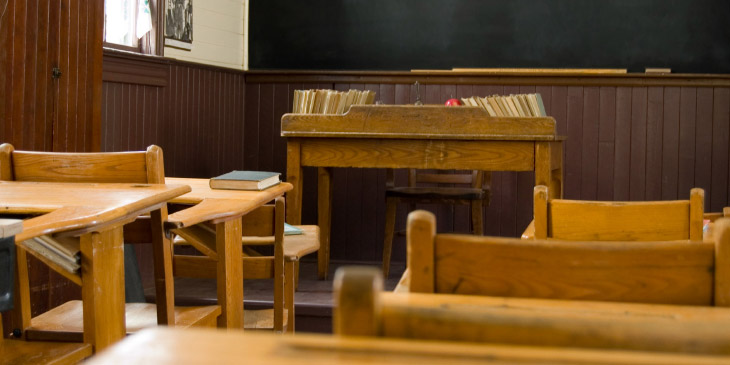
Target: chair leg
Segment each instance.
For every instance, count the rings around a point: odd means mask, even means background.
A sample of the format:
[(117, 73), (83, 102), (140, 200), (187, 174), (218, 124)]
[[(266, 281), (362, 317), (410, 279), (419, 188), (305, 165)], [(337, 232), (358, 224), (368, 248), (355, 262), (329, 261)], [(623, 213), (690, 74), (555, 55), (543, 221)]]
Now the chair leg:
[(396, 214), (397, 201), (393, 198), (387, 198), (386, 201), (385, 229), (383, 251), (383, 262), (382, 267), (383, 275), (386, 279), (389, 274), (389, 269), (392, 250), (392, 243), (394, 234), (394, 230)]
[(295, 261), (294, 264), (294, 289), (295, 291), (298, 290), (299, 278), (299, 272), (300, 268), (299, 261)]
[(288, 311), (286, 332), (290, 333), (294, 333), (295, 329), (295, 307), (294, 298), (296, 283), (296, 274), (298, 266), (298, 261), (296, 262), (287, 262), (285, 265), (284, 296), (285, 307), (286, 307)]
[(472, 228), (475, 235), (483, 235), (483, 208), (482, 201), (472, 201), (471, 206)]

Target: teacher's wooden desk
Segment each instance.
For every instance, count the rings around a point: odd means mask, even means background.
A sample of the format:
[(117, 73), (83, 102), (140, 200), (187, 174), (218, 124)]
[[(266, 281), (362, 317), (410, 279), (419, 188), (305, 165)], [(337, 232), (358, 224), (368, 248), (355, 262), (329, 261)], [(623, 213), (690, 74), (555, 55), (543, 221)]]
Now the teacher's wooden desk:
[(158, 327), (144, 330), (125, 339), (87, 362), (89, 365), (112, 364), (152, 364), (165, 365), (202, 364), (257, 364), (280, 365), (315, 364), (346, 364), (350, 365), (371, 364), (445, 364), (607, 364), (726, 364), (730, 358), (723, 356), (690, 355), (656, 352), (521, 346), (498, 344), (479, 344), (475, 343), (354, 337), (340, 337), (310, 334), (297, 334), (293, 336), (246, 332), (226, 332), (218, 330), (196, 328), (183, 331)]
[[(125, 315), (122, 226), (134, 220), (141, 214), (157, 209), (171, 199), (190, 191), (190, 187), (181, 185), (117, 184), (29, 182), (0, 181), (0, 211), (4, 214), (43, 214), (23, 221), (23, 231), (15, 237), (17, 243), (42, 235), (61, 234), (80, 237), (81, 268), (79, 273), (71, 273), (62, 269), (55, 270), (82, 287), (84, 342), (91, 343), (97, 351), (124, 337), (126, 333)], [(16, 295), (26, 298), (20, 302), (29, 303), (29, 294), (27, 286), (22, 286)], [(23, 327), (30, 324), (30, 307), (24, 311)], [(27, 266), (20, 263), (17, 270), (27, 270)]]
[(285, 114), (282, 118), (281, 136), (287, 137), (287, 181), (295, 186), (287, 196), (287, 221), (291, 224), (301, 224), (302, 180), (302, 166), (318, 166), (318, 224), (320, 228), (321, 247), (318, 253), (318, 274), (321, 279), (326, 278), (329, 260), (332, 191), (331, 172), (333, 167), (438, 169), (444, 170), (527, 171), (535, 171), (535, 185), (547, 185), (553, 197), (562, 197), (562, 137), (556, 136), (554, 119), (549, 117), (521, 118), (489, 117), (485, 110), (474, 107), (417, 106), (406, 105), (362, 105), (353, 107), (345, 115), (323, 115)]
[(208, 179), (176, 178), (169, 177), (164, 180), (169, 184), (181, 184), (188, 185), (192, 188), (191, 192), (171, 200), (171, 203), (192, 205), (192, 207), (170, 214), (166, 224), (167, 229), (185, 229), (201, 223), (208, 222), (216, 225), (217, 287), (218, 303), (221, 307), (222, 314), (218, 319), (218, 327), (243, 329), (243, 279), (242, 256), (242, 216), (292, 190), (292, 184), (282, 183), (264, 190), (256, 191), (210, 189)]

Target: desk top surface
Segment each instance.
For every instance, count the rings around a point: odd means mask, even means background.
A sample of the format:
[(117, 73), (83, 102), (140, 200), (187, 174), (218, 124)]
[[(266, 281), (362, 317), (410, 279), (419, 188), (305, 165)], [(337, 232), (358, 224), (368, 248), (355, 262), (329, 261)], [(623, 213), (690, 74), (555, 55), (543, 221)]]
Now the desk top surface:
[(90, 360), (89, 365), (108, 364), (238, 364), (242, 363), (263, 364), (433, 364), (536, 363), (570, 363), (574, 364), (591, 363), (675, 364), (682, 363), (704, 364), (728, 361), (727, 357), (711, 357), (657, 353), (548, 348), (502, 345), (371, 338), (345, 338), (325, 335), (301, 334), (286, 336), (264, 333), (250, 333), (193, 328), (182, 330), (157, 327), (144, 330), (123, 340)]
[(13, 181), (0, 181), (0, 210), (5, 213), (16, 214), (43, 214), (43, 215), (23, 221), (23, 232), (16, 236), (16, 241), (20, 241), (41, 235), (67, 231), (85, 230), (97, 226), (127, 219), (145, 212), (156, 206), (191, 190), (190, 186), (180, 185), (84, 183), (19, 182)]
[(276, 198), (291, 190), (294, 186), (285, 182), (260, 191), (213, 189), (209, 188), (209, 179), (181, 178), (167, 177), (165, 183), (188, 185), (192, 190), (188, 193), (171, 200), (172, 203), (189, 204), (195, 206), (172, 214), (168, 218), (168, 223), (178, 228), (190, 226), (201, 222), (230, 219), (239, 217)]

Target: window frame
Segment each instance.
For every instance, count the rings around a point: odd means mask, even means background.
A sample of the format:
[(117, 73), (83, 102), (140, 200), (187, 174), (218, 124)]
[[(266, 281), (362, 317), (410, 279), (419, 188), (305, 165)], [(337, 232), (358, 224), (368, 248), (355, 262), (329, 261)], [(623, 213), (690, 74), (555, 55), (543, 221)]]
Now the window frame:
[[(143, 37), (138, 40), (136, 47), (113, 43), (106, 41), (106, 22), (104, 20), (103, 47), (113, 49), (142, 54), (163, 56), (164, 46), (164, 9), (165, 0), (149, 0), (150, 4), (150, 8), (152, 15), (152, 30)], [(115, 1), (113, 0), (104, 0), (105, 6), (107, 1)], [(137, 11), (135, 11), (135, 22), (136, 16)]]

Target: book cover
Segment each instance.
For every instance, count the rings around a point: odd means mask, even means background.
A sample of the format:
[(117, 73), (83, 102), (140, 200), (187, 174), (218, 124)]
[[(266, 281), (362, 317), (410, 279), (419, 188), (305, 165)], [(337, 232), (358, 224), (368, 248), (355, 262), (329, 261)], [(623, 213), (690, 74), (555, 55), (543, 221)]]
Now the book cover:
[(303, 230), (295, 226), (291, 225), (287, 223), (284, 223), (284, 235), (299, 235), (303, 234)]
[(276, 172), (256, 171), (247, 171), (236, 170), (210, 179), (209, 184), (211, 189), (251, 190), (262, 190), (280, 183), (280, 173)]
[(547, 115), (542, 98), (540, 94), (538, 93), (535, 94), (541, 117), (543, 117), (547, 116)]
[(67, 256), (59, 253), (58, 251), (51, 249), (41, 240), (35, 238), (21, 242), (21, 244), (26, 250), (32, 251), (71, 273), (76, 273), (80, 268), (80, 264), (78, 258)]

